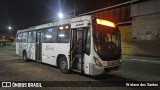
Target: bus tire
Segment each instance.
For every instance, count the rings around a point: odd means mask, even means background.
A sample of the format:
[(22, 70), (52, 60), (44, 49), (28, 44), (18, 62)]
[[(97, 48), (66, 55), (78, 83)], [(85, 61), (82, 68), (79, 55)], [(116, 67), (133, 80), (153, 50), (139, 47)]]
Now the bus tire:
[(27, 58), (27, 54), (25, 50), (23, 53), (23, 59), (26, 63), (27, 62), (30, 60)]
[(69, 73), (68, 65), (67, 60), (65, 56), (61, 56), (59, 59), (58, 65), (61, 72), (66, 74)]

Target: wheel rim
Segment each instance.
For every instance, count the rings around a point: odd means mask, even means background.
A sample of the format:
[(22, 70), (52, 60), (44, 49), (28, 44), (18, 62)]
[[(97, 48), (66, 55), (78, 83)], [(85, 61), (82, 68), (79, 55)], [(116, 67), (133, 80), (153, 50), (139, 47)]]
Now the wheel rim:
[(61, 69), (65, 69), (67, 65), (66, 63), (67, 62), (63, 60), (61, 63)]

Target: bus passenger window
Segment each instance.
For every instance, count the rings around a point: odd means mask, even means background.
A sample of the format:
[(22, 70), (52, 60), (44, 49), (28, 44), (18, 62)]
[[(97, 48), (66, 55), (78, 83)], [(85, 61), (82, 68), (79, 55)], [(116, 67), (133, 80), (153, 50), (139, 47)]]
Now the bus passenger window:
[(53, 42), (57, 42), (57, 28), (53, 28), (53, 39), (52, 37), (53, 41)]
[(28, 32), (23, 32), (22, 41), (23, 42), (27, 42), (27, 36)]
[(69, 29), (64, 29), (66, 30), (58, 30), (58, 42), (61, 43), (68, 43), (69, 41)]
[(17, 42), (21, 42), (22, 40), (22, 33), (18, 33), (17, 36)]
[(32, 40), (31, 36), (31, 32), (29, 32), (28, 35), (28, 42), (31, 42)]
[(36, 31), (33, 31), (33, 37), (32, 35), (33, 39), (32, 37), (33, 40), (31, 41), (36, 42)]
[(32, 43), (36, 41), (36, 31), (32, 31), (28, 33), (28, 42)]
[(50, 28), (46, 30), (45, 33), (44, 41), (45, 43), (49, 43), (53, 42), (53, 34), (52, 36), (53, 32), (52, 28)]

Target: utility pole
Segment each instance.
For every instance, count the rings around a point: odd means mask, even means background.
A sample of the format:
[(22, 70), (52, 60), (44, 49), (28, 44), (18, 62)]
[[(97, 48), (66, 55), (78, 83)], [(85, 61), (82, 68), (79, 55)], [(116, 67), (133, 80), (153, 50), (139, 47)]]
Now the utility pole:
[(76, 12), (75, 1), (74, 4), (74, 17), (76, 17)]

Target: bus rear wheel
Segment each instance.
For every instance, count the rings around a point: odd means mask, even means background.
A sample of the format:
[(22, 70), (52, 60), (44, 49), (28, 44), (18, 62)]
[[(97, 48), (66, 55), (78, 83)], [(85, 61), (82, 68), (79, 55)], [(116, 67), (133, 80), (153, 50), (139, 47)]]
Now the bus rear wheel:
[(30, 60), (27, 58), (27, 54), (24, 50), (23, 55), (23, 60), (26, 62)]
[(69, 73), (68, 65), (67, 60), (65, 56), (63, 56), (59, 58), (59, 62), (58, 65), (61, 72), (66, 74)]

